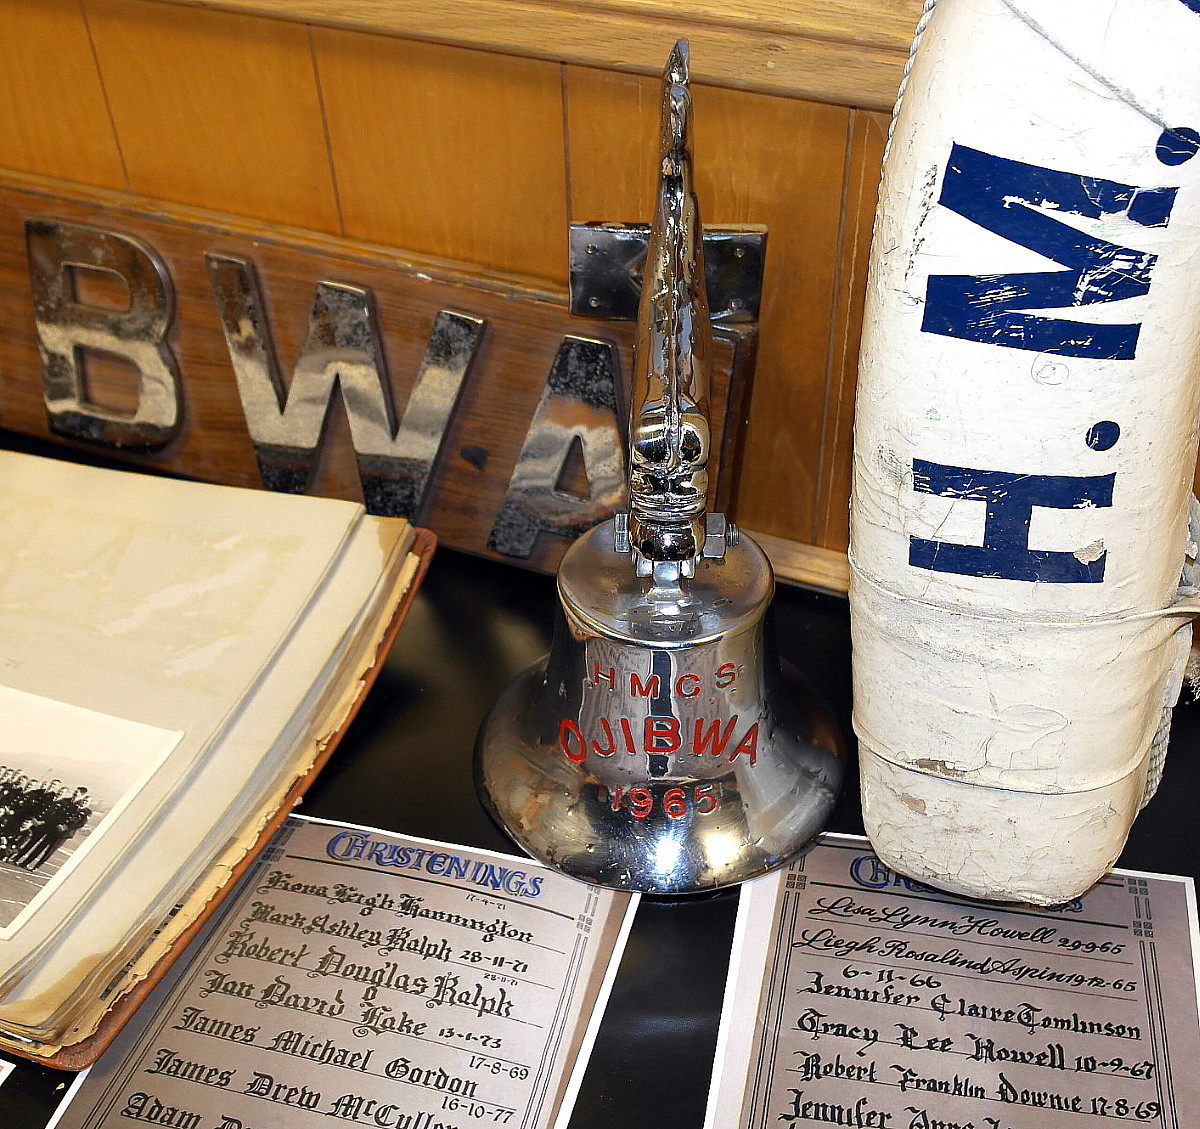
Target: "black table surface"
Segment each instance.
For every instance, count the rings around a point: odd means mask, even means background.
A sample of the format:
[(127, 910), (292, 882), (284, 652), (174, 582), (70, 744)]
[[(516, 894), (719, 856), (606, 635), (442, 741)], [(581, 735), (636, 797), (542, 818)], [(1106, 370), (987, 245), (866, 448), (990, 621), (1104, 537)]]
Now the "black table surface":
[[(512, 853), (514, 848), (483, 811), (474, 792), (471, 764), (476, 732), (487, 709), (510, 680), (547, 650), (556, 594), (552, 578), (440, 549), (392, 653), (353, 724), (301, 807), (306, 814)], [(642, 899), (571, 1121), (572, 1129), (689, 1129), (702, 1125), (738, 895), (732, 890), (682, 899)], [(1200, 765), (1200, 705), (1187, 701), (1176, 712), (1164, 784), (1136, 823), (1119, 865), (1136, 869), (1197, 876), (1200, 860)], [(851, 708), (849, 614), (845, 599), (781, 585), (775, 604), (780, 651), (825, 694), (849, 736)], [(72, 1075), (20, 1062), (0, 1088), (0, 1129), (43, 1129)], [(862, 833), (856, 776), (852, 774), (828, 828), (834, 831)]]

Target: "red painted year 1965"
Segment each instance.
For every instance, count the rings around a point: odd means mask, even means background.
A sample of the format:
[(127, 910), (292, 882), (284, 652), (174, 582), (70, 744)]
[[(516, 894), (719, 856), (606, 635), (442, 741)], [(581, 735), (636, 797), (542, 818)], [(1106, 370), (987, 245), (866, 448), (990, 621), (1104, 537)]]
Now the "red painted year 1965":
[(707, 784), (670, 788), (657, 795), (650, 787), (638, 785), (627, 787), (620, 784), (613, 785), (611, 789), (601, 783), (597, 788), (597, 798), (602, 803), (607, 803), (614, 813), (624, 808), (636, 818), (645, 818), (652, 814), (657, 804), (668, 818), (681, 818), (693, 810), (698, 814), (708, 814), (716, 809), (718, 802), (713, 785)]

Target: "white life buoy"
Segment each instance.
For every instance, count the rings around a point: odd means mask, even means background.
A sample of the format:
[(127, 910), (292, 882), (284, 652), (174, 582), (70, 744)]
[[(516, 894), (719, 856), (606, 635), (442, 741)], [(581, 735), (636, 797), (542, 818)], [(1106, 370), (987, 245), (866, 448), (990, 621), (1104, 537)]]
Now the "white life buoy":
[(856, 411), (851, 547), (855, 706), (866, 830), (881, 859), (908, 875), (971, 896), (1056, 904), (1080, 894), (1112, 866), (1146, 793), (1150, 767), (1180, 689), (1197, 600), (1181, 579), (1189, 551), (1190, 486), (1196, 456), (1200, 310), (1200, 0), (941, 0), (927, 4), (885, 162), (872, 254)]

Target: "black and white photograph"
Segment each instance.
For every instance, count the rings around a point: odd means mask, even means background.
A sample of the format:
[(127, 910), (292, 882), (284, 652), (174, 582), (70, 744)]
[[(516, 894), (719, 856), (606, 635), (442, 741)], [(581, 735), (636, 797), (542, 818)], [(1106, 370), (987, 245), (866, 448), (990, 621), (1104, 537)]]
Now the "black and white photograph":
[(0, 730), (0, 936), (4, 935), (105, 830), (176, 744), (180, 734), (0, 686), (3, 726)]

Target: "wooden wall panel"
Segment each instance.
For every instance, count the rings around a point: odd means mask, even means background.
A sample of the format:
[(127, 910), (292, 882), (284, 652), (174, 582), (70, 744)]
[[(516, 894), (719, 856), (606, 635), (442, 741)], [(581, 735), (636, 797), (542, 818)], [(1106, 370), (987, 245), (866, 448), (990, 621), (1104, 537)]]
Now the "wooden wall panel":
[(830, 378), (826, 394), (818, 509), (820, 517), (814, 542), (821, 547), (845, 552), (849, 541), (849, 502), (852, 480), (853, 413), (863, 312), (872, 229), (877, 201), (883, 154), (891, 115), (859, 110), (852, 115), (842, 233), (838, 254), (838, 277), (830, 343)]
[(340, 229), (308, 33), (303, 25), (234, 14), (182, 8), (139, 0), (84, 0), (132, 191), (148, 196), (334, 234)]
[(346, 234), (565, 290), (568, 269), (560, 66), (551, 63), (357, 33), (314, 29), (313, 33)]
[[(847, 109), (767, 95), (696, 85), (694, 160), (702, 215), (706, 223), (761, 223), (769, 227), (760, 342), (734, 511), (738, 521), (749, 528), (812, 543), (818, 518), (816, 509), (829, 346), (849, 115)], [(572, 219), (649, 220), (659, 111), (659, 80), (574, 67), (568, 68), (567, 111)]]
[(83, 13), (77, 0), (0, 0), (0, 166), (112, 189), (125, 188), (125, 177)]
[(689, 36), (696, 50), (692, 74), (696, 81), (839, 104), (888, 110), (893, 103), (923, 0), (706, 0), (702, 3), (663, 0), (352, 0), (173, 0), (338, 27), (632, 73), (658, 74), (675, 38)]

